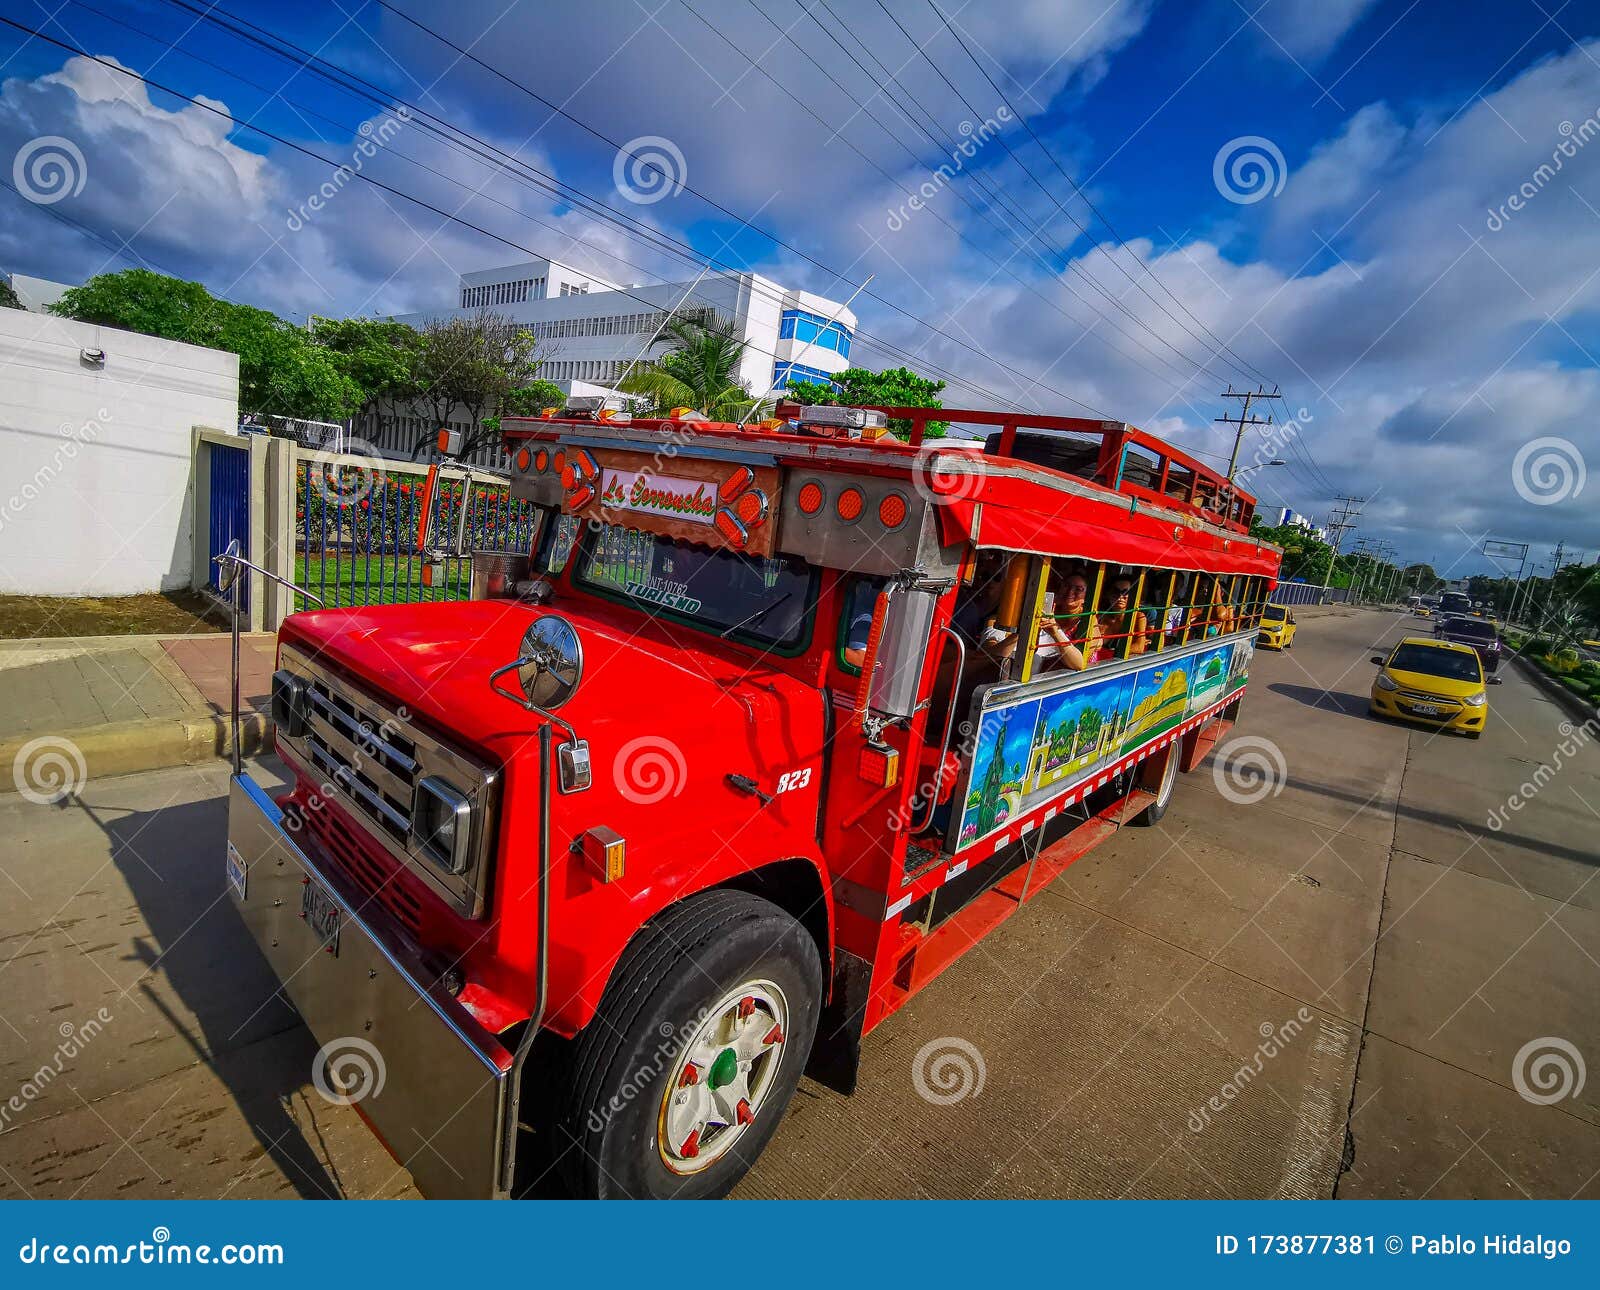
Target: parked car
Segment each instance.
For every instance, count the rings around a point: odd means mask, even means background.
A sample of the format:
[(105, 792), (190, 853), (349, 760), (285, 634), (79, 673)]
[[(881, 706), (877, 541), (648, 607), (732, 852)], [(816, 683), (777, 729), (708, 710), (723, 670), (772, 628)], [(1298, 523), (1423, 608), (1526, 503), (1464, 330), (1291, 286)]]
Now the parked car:
[(1441, 624), (1436, 634), (1437, 639), (1468, 645), (1478, 653), (1486, 673), (1491, 674), (1498, 669), (1502, 655), (1502, 643), (1497, 628), (1491, 621), (1475, 618), (1454, 617)]

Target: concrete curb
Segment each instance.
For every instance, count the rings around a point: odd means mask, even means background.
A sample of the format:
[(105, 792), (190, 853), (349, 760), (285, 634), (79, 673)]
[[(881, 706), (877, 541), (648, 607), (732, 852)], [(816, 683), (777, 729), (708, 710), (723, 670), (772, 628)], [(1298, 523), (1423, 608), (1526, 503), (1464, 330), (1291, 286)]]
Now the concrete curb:
[[(130, 774), (155, 769), (197, 764), (232, 755), (230, 722), (226, 715), (193, 715), (108, 725), (80, 730), (10, 738), (0, 741), (0, 776), (10, 775), (12, 784), (0, 777), (0, 789), (20, 791), (29, 780), (29, 767), (36, 758), (67, 756), (76, 748), (89, 779)], [(273, 727), (268, 713), (252, 711), (241, 715), (240, 741), (244, 757), (268, 747)]]
[(1546, 673), (1534, 662), (1519, 654), (1513, 656), (1515, 662), (1528, 677), (1571, 716), (1584, 723), (1595, 719), (1600, 712)]

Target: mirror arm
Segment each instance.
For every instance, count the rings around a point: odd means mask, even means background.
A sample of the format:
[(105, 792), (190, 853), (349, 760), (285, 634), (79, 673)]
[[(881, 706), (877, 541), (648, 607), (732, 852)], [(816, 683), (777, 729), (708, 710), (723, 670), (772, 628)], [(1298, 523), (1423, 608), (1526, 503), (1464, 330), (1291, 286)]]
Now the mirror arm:
[(565, 731), (569, 739), (575, 743), (580, 742), (575, 728), (562, 717), (533, 703), (524, 695), (516, 693), (497, 684), (500, 677), (539, 661), (531, 658), (518, 658), (512, 662), (494, 670), (488, 678), (489, 688), (498, 695), (516, 703), (526, 710), (542, 717)]
[(271, 580), (300, 596), (315, 603), (320, 607), (325, 603), (319, 596), (239, 555), (223, 553), (213, 557), (213, 563), (220, 565), (230, 563), (246, 568)]

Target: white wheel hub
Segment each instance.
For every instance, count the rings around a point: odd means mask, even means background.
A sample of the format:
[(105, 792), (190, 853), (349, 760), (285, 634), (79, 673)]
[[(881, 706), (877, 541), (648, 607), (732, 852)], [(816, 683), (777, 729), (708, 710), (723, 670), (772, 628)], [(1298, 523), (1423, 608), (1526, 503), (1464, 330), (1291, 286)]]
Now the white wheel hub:
[(675, 1172), (687, 1175), (707, 1168), (730, 1149), (754, 1121), (776, 1080), (788, 1032), (789, 1014), (785, 996), (774, 983), (765, 980), (746, 983), (730, 991), (699, 1016), (664, 1091), (658, 1124), (658, 1146), (664, 1163)]

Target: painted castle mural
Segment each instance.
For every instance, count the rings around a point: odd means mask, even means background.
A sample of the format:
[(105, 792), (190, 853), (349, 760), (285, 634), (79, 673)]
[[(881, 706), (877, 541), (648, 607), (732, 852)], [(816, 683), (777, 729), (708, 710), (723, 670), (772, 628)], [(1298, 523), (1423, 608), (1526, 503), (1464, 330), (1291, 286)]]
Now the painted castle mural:
[(1063, 795), (1099, 771), (1179, 725), (1184, 720), (1243, 687), (1253, 652), (1253, 639), (1242, 637), (1215, 644), (1207, 643), (1186, 654), (1164, 655), (1140, 668), (1105, 677), (1086, 671), (1079, 683), (1045, 696), (1019, 698), (1011, 695), (983, 711), (954, 850), (974, 844), (1017, 817)]

